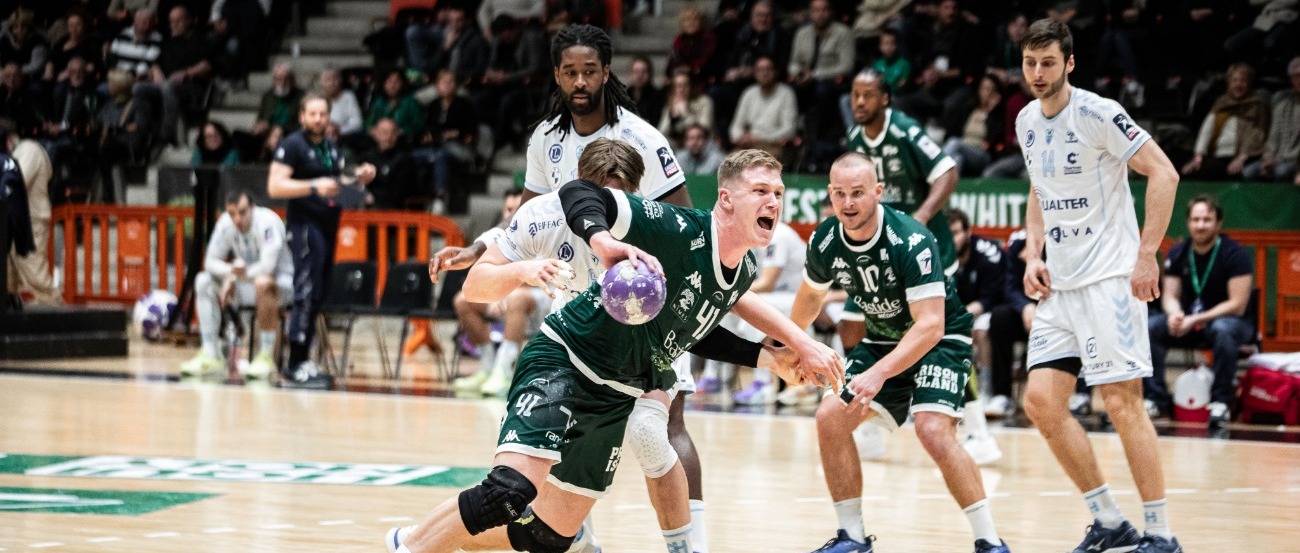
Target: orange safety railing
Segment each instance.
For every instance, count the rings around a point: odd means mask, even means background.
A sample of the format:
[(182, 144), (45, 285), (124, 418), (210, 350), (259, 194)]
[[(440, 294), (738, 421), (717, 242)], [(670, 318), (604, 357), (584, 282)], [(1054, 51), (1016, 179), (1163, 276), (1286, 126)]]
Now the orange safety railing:
[[(62, 267), (64, 300), (72, 304), (99, 302), (131, 304), (151, 290), (164, 289), (179, 294), (185, 274), (187, 230), (192, 228), (193, 209), (188, 207), (142, 207), (99, 205), (63, 205), (53, 210), (49, 252), (51, 267)], [(340, 261), (367, 260), (369, 236), (375, 237), (380, 292), (391, 260), (426, 259), (430, 257), (430, 234), (440, 235), (447, 246), (464, 246), (464, 235), (454, 222), (444, 217), (425, 213), (382, 211), (347, 211), (342, 215), (335, 257)], [(61, 228), (62, 252), (54, 250), (55, 240)], [(396, 237), (392, 244), (388, 240), (390, 232)], [(408, 247), (413, 237), (415, 248)]]

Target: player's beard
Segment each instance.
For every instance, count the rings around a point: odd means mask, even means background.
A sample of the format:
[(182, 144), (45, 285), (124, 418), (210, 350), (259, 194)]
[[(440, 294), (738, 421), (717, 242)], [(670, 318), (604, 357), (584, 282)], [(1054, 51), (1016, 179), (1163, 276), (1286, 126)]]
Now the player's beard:
[[(577, 91), (565, 97), (565, 103), (567, 108), (573, 116), (585, 116), (594, 113), (599, 109), (603, 109), (603, 86), (581, 91)], [(588, 100), (584, 105), (574, 105), (573, 96), (580, 92), (586, 95)]]
[(1061, 91), (1066, 81), (1068, 73), (1063, 70), (1062, 75), (1060, 79), (1050, 84), (1049, 85), (1045, 93), (1039, 97), (1040, 100), (1052, 97)]

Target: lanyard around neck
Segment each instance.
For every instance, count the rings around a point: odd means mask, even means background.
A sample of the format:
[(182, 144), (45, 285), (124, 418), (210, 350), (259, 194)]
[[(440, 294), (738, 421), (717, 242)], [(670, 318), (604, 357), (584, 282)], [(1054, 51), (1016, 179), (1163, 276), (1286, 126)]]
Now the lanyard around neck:
[(1188, 260), (1190, 269), (1190, 275), (1194, 293), (1198, 299), (1201, 297), (1204, 286), (1211, 272), (1221, 244), (1221, 237), (1216, 239), (1215, 243), (1211, 251), (1207, 266), (1203, 276), (1200, 275), (1197, 269), (1195, 260), (1196, 254), (1194, 246), (1190, 248), (1192, 250)]

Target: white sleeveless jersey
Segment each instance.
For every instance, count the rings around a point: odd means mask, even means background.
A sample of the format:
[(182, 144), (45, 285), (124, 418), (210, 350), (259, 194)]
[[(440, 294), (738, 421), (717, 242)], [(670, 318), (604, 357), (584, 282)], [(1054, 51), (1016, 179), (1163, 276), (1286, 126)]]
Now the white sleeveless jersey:
[(1133, 200), (1129, 187), (1127, 162), (1151, 136), (1136, 125), (1117, 102), (1078, 88), (1072, 88), (1068, 106), (1053, 118), (1044, 117), (1039, 99), (1031, 102), (1017, 116), (1016, 130), (1025, 158), (1028, 173), (1043, 212), (1047, 264), (1054, 289), (1077, 289), (1108, 278), (1131, 275), (1137, 256), (1140, 240)]
[(642, 155), (645, 167), (638, 196), (656, 201), (685, 182), (685, 176), (667, 139), (653, 126), (634, 114), (619, 107), (619, 121), (612, 125), (607, 125), (588, 136), (579, 136), (571, 127), (562, 135), (558, 129), (551, 130), (558, 118), (542, 122), (534, 130), (529, 140), (525, 178), (525, 187), (540, 195), (557, 190), (563, 185), (578, 178), (578, 161), (586, 145), (600, 137), (621, 140), (629, 144)]
[(558, 291), (551, 312), (557, 311), (571, 298), (584, 291), (603, 273), (603, 267), (599, 259), (582, 239), (571, 232), (566, 222), (560, 198), (555, 191), (530, 200), (521, 206), (510, 223), (501, 234), (497, 235), (496, 243), (506, 258), (513, 262), (540, 259), (558, 259), (566, 262), (573, 268), (575, 275), (569, 292)]

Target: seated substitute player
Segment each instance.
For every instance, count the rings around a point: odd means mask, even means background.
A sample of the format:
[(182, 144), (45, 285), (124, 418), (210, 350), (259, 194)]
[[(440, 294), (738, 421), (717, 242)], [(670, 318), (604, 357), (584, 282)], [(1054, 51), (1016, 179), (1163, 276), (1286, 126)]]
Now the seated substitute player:
[(258, 331), (258, 353), (243, 375), (250, 378), (265, 378), (276, 367), (274, 351), (280, 328), (280, 307), (292, 301), (293, 279), (293, 263), (285, 244), (285, 226), (277, 214), (269, 208), (256, 206), (247, 192), (238, 191), (229, 193), (225, 202), (225, 213), (218, 219), (207, 247), (204, 268), (195, 278), (195, 305), (200, 327), (201, 349), (197, 356), (181, 364), (181, 374), (189, 376), (219, 371), (225, 364), (218, 342), (221, 320), (221, 306), (234, 299), (243, 305), (256, 304), (256, 327)]
[(847, 385), (839, 394), (827, 393), (816, 415), (822, 464), (839, 522), (837, 535), (816, 551), (827, 553), (865, 553), (873, 550), (862, 521), (862, 472), (852, 434), (866, 420), (893, 431), (913, 415), (917, 436), (942, 473), (949, 490), (964, 511), (974, 531), (976, 553), (1009, 552), (998, 536), (977, 466), (956, 437), (956, 426), (962, 415), (964, 391), (971, 373), (971, 315), (964, 309), (944, 275), (936, 239), (924, 226), (904, 213), (880, 204), (883, 189), (870, 158), (850, 151), (831, 166), (828, 190), (837, 214), (820, 225), (810, 238), (803, 283), (796, 297), (791, 320), (802, 329), (816, 318), (822, 297), (835, 281), (842, 285), (865, 316), (866, 337), (850, 351), (846, 366)]
[[(465, 291), (470, 301), (492, 302), (526, 284), (552, 293), (556, 299), (553, 311), (557, 311), (576, 294), (585, 291), (603, 270), (600, 261), (585, 243), (568, 229), (559, 195), (553, 192), (538, 197), (522, 207), (505, 231), (470, 270)], [(627, 424), (626, 439), (641, 466), (666, 539), (671, 543), (681, 537), (692, 523), (686, 476), (678, 456), (668, 440), (669, 403), (676, 394), (692, 392), (690, 376), (678, 374), (678, 384), (671, 392), (650, 391), (638, 399)], [(579, 163), (579, 178), (629, 193), (635, 193), (645, 165), (628, 143), (601, 137), (585, 147)], [(765, 369), (794, 354), (788, 348), (765, 348), (758, 358), (759, 366)], [(735, 343), (718, 349), (723, 352), (745, 350), (748, 343), (720, 329), (714, 329), (721, 337)], [(415, 526), (392, 530), (386, 541), (394, 551)], [(585, 547), (571, 547), (570, 551), (595, 549), (585, 527), (578, 539)], [(737, 361), (736, 356), (717, 356), (728, 361)], [(674, 370), (686, 365), (673, 363)]]
[[(958, 264), (957, 270), (953, 277), (958, 298), (974, 318), (972, 333), (973, 346), (978, 378), (973, 379), (971, 387), (983, 391), (988, 388), (976, 382), (991, 378), (991, 347), (989, 331), (992, 310), (1003, 303), (1006, 273), (1005, 253), (997, 242), (971, 233), (969, 216), (963, 211), (955, 208), (944, 211), (952, 233)], [(968, 432), (963, 444), (977, 464), (983, 465), (995, 462), (1003, 456), (995, 440), (988, 430), (984, 405), (968, 402), (964, 412), (965, 427)]]
[[(718, 199), (712, 211), (688, 209), (646, 200), (577, 180), (559, 190), (567, 223), (607, 265), (625, 259), (645, 263), (665, 277), (669, 300), (662, 313), (643, 325), (629, 326), (617, 322), (600, 306), (598, 286), (593, 286), (548, 318), (542, 332), (524, 349), (508, 401), (509, 408), (501, 429), (495, 467), (484, 482), (441, 504), (409, 535), (398, 552), (448, 552), (458, 549), (504, 548), (499, 533), (484, 533), (505, 525), (510, 548), (537, 553), (561, 553), (571, 545), (594, 501), (606, 493), (618, 464), (627, 419), (639, 397), (650, 390), (669, 390), (677, 381), (670, 362), (689, 349), (709, 349), (709, 334), (728, 310), (735, 309), (752, 324), (791, 347), (801, 361), (796, 368), (775, 367), (785, 377), (801, 381), (813, 376), (837, 382), (842, 370), (838, 356), (809, 337), (756, 296), (746, 293), (757, 269), (750, 249), (768, 245), (781, 209), (780, 163), (764, 152), (746, 150), (731, 154), (720, 169)], [(689, 543), (675, 542), (672, 551), (691, 551)], [(761, 345), (751, 343), (748, 357), (757, 358)]]

